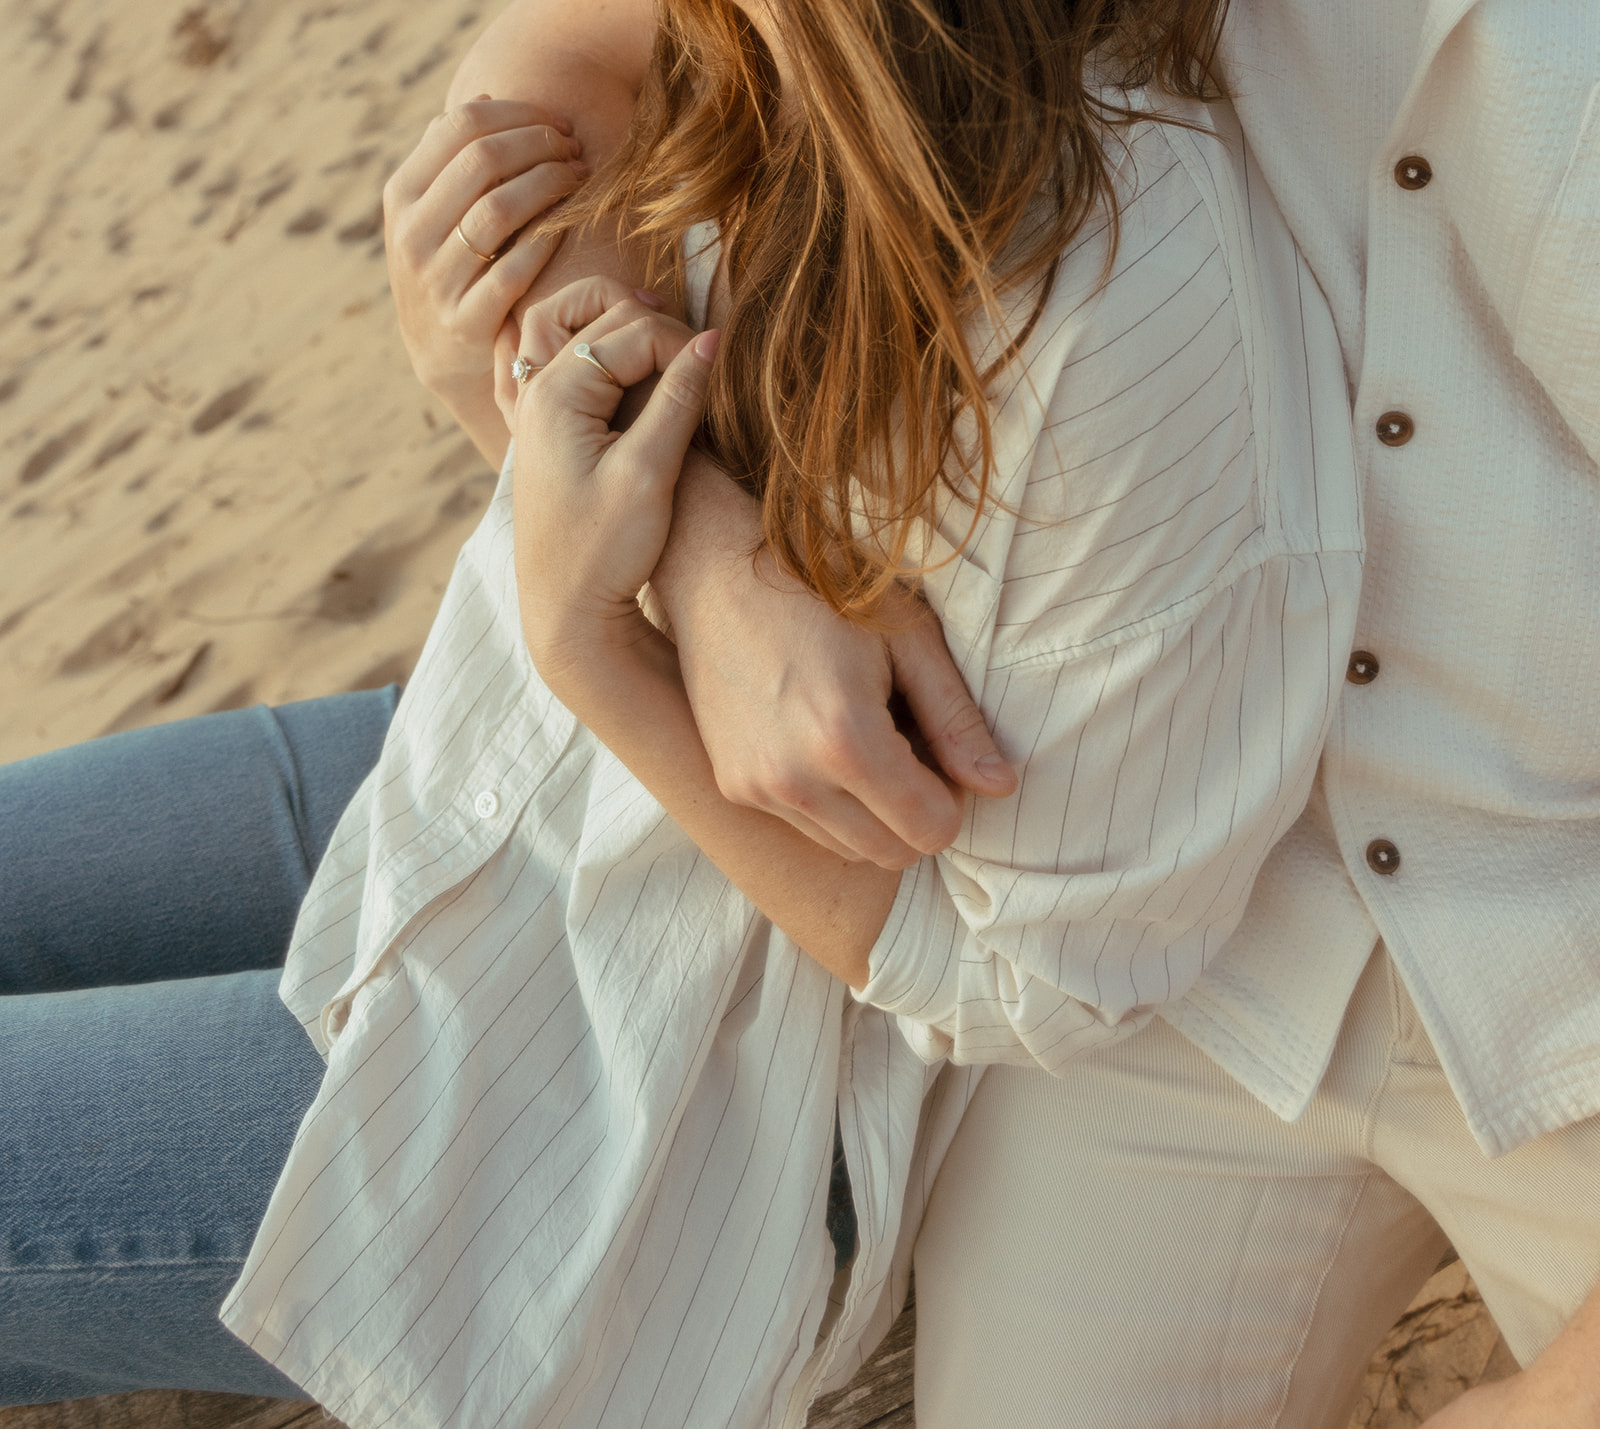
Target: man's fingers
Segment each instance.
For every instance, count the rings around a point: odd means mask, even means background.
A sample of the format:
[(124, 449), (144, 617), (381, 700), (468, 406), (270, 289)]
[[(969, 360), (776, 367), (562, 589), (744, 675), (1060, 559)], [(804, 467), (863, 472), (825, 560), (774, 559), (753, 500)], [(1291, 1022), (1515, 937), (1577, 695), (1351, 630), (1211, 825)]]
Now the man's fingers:
[[(820, 802), (806, 811), (862, 855), (886, 867), (902, 867), (917, 855), (944, 850), (960, 831), (964, 799), (935, 772), (921, 762), (884, 707), (859, 704), (848, 707), (838, 719), (822, 716), (805, 748), (806, 762), (800, 767), (821, 771), (829, 787), (837, 788), (848, 803)], [(772, 793), (780, 802), (796, 804), (800, 789), (810, 790), (810, 782), (797, 779), (773, 787)], [(885, 835), (894, 841), (894, 848), (883, 842)]]
[(806, 775), (801, 774), (788, 778), (780, 777), (723, 788), (724, 797), (783, 819), (818, 844), (852, 862), (871, 862), (888, 869), (903, 869), (918, 861), (923, 851), (906, 842), (855, 797), (844, 790), (815, 783)]
[(895, 687), (904, 695), (911, 714), (944, 774), (963, 788), (987, 797), (1005, 797), (1017, 787), (1016, 774), (1001, 753), (950, 656), (937, 622), (930, 612), (889, 637)]
[(819, 824), (794, 810), (782, 809), (773, 809), (765, 811), (775, 814), (815, 843), (849, 862), (861, 862), (865, 858), (859, 851), (847, 846), (835, 838)]
[(922, 853), (936, 853), (949, 846), (959, 832), (962, 815), (962, 801), (936, 773), (918, 760), (909, 743), (891, 728), (888, 737), (878, 741), (876, 749), (848, 771), (845, 787), (874, 817), (894, 833), (896, 837)]

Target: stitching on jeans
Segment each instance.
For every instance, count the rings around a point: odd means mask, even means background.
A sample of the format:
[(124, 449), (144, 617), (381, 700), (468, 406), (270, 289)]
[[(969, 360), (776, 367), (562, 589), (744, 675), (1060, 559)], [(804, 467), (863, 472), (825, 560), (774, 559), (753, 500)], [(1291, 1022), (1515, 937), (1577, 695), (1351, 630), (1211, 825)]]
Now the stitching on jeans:
[(314, 872), (315, 864), (310, 856), (300, 770), (291, 744), (274, 710), (270, 706), (258, 705), (256, 711), (269, 727), (276, 746), (280, 768), (283, 772), (292, 824), (304, 874), (308, 881)]
[(123, 1262), (117, 1261), (110, 1262), (98, 1261), (86, 1264), (81, 1262), (38, 1264), (22, 1266), (0, 1266), (0, 1277), (12, 1276), (17, 1277), (40, 1274), (58, 1275), (74, 1273), (93, 1275), (110, 1271), (185, 1268), (243, 1267), (245, 1256), (202, 1259), (161, 1259)]

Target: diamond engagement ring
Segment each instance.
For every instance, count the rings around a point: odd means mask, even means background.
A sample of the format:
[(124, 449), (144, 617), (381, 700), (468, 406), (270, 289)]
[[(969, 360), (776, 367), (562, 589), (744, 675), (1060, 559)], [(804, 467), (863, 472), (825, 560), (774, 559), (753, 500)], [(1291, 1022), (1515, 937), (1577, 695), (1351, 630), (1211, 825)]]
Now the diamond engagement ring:
[(511, 366), (511, 372), (520, 387), (526, 385), (536, 373), (542, 370), (541, 366), (532, 363), (526, 357), (518, 355)]
[(591, 346), (587, 343), (578, 343), (573, 350), (574, 356), (587, 362), (597, 369), (613, 386), (620, 388), (624, 386), (610, 371), (593, 352)]

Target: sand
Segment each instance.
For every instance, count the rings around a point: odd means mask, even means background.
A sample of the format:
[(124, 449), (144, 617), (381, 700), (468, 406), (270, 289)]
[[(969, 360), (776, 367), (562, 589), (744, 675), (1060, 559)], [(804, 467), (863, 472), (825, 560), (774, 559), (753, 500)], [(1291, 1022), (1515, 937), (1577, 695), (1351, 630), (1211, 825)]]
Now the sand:
[(279, 702), (404, 679), (415, 662), (455, 554), (491, 494), (494, 474), (411, 374), (389, 305), (381, 235), (381, 185), (437, 109), (452, 69), (485, 17), (455, 0), (304, 0), (286, 4), (5, 0), (0, 15), (0, 729), (0, 762), (124, 728), (262, 701)]

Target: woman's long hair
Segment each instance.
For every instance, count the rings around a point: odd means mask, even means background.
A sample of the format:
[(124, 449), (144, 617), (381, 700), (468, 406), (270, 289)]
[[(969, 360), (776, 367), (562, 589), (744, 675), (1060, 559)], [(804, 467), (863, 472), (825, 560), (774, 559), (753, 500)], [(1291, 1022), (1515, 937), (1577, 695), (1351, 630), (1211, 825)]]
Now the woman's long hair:
[[(886, 587), (904, 568), (912, 523), (932, 515), (942, 485), (979, 514), (988, 495), (993, 452), (985, 381), (1027, 338), (1062, 252), (1097, 211), (1116, 223), (1106, 132), (1134, 117), (1085, 76), (1205, 99), (1220, 92), (1213, 59), (1225, 0), (767, 0), (796, 81), (782, 103), (771, 53), (733, 0), (664, 0), (655, 57), (627, 145), (556, 222), (565, 229), (613, 213), (666, 264), (687, 227), (708, 218), (720, 224), (731, 304), (712, 384), (706, 431), (719, 461), (763, 501), (765, 539), (781, 563), (842, 613), (868, 621)], [(1004, 332), (1004, 298), (1035, 294), (1029, 315), (998, 358), (981, 371), (968, 340), (981, 320)]]

